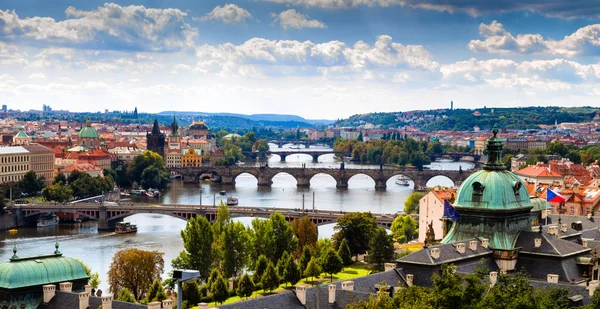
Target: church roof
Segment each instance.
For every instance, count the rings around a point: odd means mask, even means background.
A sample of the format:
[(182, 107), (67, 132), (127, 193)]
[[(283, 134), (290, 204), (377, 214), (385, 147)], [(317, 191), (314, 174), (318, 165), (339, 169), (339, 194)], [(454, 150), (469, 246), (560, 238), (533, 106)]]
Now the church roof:
[(204, 122), (194, 122), (187, 128), (190, 130), (207, 130), (210, 129), (206, 126)]
[(22, 130), (20, 130), (14, 138), (31, 138)]
[(91, 122), (89, 121), (87, 121), (85, 127), (81, 129), (81, 130), (79, 133), (79, 138), (89, 138), (98, 139), (99, 137), (97, 131), (94, 127), (91, 126)]

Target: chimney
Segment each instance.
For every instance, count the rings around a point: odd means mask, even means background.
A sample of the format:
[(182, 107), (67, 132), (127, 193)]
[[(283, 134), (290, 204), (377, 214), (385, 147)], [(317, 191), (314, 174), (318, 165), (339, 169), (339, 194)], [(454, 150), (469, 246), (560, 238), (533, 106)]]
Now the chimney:
[(455, 248), (456, 246), (456, 251), (461, 254), (465, 253), (465, 243), (456, 243)]
[(55, 295), (56, 286), (52, 284), (48, 284), (50, 285), (45, 285), (41, 288), (43, 288), (43, 301), (44, 303), (48, 303)]
[(88, 284), (89, 285), (85, 285), (85, 287), (84, 285), (85, 293), (91, 294), (92, 288), (92, 286)]
[(161, 303), (157, 301), (158, 302), (154, 302), (148, 303), (147, 308), (150, 309), (161, 309)]
[(342, 290), (347, 291), (353, 291), (354, 283), (354, 281), (345, 281), (343, 282), (342, 283)]
[(534, 248), (539, 248), (541, 246), (542, 240), (541, 238), (535, 238), (534, 241)]
[(79, 309), (87, 309), (89, 306), (89, 300), (90, 294), (85, 292), (83, 292), (78, 294), (79, 298)]
[[(163, 300), (162, 303), (162, 308), (165, 309), (172, 309), (174, 301), (170, 299), (167, 300)], [(104, 307), (102, 308), (104, 309)]]
[(430, 248), (430, 253), (432, 257), (432, 258), (437, 259), (440, 257), (440, 248)]
[(397, 267), (396, 263), (384, 263), (384, 271), (388, 271), (396, 269)]
[(70, 282), (63, 282), (59, 284), (60, 291), (63, 292), (72, 292), (72, 283)]
[(489, 240), (486, 238), (481, 238), (480, 240), (482, 244), (481, 245), (482, 247), (487, 249), (488, 248), (488, 244)]
[(408, 287), (414, 286), (413, 285), (414, 275), (412, 274), (407, 274), (406, 277), (406, 282)]
[(600, 282), (597, 280), (593, 280), (589, 282), (588, 291), (589, 289), (589, 296), (592, 297)]
[(561, 225), (561, 232), (566, 233), (567, 231), (567, 225), (568, 224), (564, 223), (562, 224)]
[(334, 284), (330, 284), (328, 285), (329, 297), (329, 303), (331, 304), (335, 303), (336, 297), (336, 285)]
[(476, 240), (472, 240), (470, 241), (469, 242), (469, 248), (473, 251), (477, 251), (477, 242)]
[(548, 226), (548, 234), (553, 235), (557, 235), (558, 233), (558, 226), (556, 225), (550, 225), (552, 226)]
[(492, 271), (494, 272), (490, 272), (489, 275), (490, 287), (494, 287), (497, 282), (498, 274), (498, 272)]
[(208, 303), (199, 303), (198, 305), (198, 309), (208, 309)]
[(582, 246), (588, 248), (589, 246), (589, 242), (592, 241), (593, 241), (593, 239), (587, 238), (581, 238), (582, 242)]
[(306, 305), (306, 292), (307, 286), (304, 284), (299, 284), (301, 285), (296, 285), (296, 295), (302, 305)]
[(558, 274), (548, 274), (547, 277), (547, 282), (550, 283), (558, 283), (559, 274), (558, 276)]
[(112, 305), (113, 297), (112, 295), (101, 296), (102, 304), (102, 309), (112, 309)]

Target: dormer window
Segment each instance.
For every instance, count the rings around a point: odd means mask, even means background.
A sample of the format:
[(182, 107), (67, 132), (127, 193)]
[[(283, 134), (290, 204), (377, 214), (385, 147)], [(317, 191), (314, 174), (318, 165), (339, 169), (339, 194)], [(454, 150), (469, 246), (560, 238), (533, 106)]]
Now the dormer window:
[(473, 192), (472, 195), (472, 201), (475, 202), (480, 202), (482, 197), (485, 186), (479, 182), (474, 182), (472, 185)]

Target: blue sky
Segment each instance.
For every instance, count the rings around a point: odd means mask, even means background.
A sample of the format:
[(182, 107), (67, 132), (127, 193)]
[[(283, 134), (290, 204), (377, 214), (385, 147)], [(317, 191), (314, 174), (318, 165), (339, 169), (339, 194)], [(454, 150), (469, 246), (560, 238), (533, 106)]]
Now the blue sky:
[(81, 1), (4, 0), (0, 4), (0, 98), (9, 108), (40, 109), (42, 104), (75, 111), (131, 110), (136, 106), (142, 111), (187, 110), (222, 112), (295, 114), (309, 118), (339, 118), (358, 113), (443, 108), (453, 99), (456, 107), (553, 105), (568, 106), (597, 105), (600, 75), (600, 7), (593, 1), (526, 0), (522, 1), (432, 0), (302, 0), (199, 1), (193, 0), (108, 2), (91, 0)]

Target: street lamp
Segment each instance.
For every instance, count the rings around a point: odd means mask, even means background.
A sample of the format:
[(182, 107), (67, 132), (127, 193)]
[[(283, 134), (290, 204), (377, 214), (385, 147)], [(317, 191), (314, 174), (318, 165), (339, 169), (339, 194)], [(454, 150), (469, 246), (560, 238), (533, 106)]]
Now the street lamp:
[(182, 308), (182, 284), (184, 283), (193, 282), (199, 279), (200, 275), (200, 272), (195, 270), (187, 270), (184, 269), (180, 270), (173, 270), (173, 278), (176, 279), (177, 289), (177, 308)]

